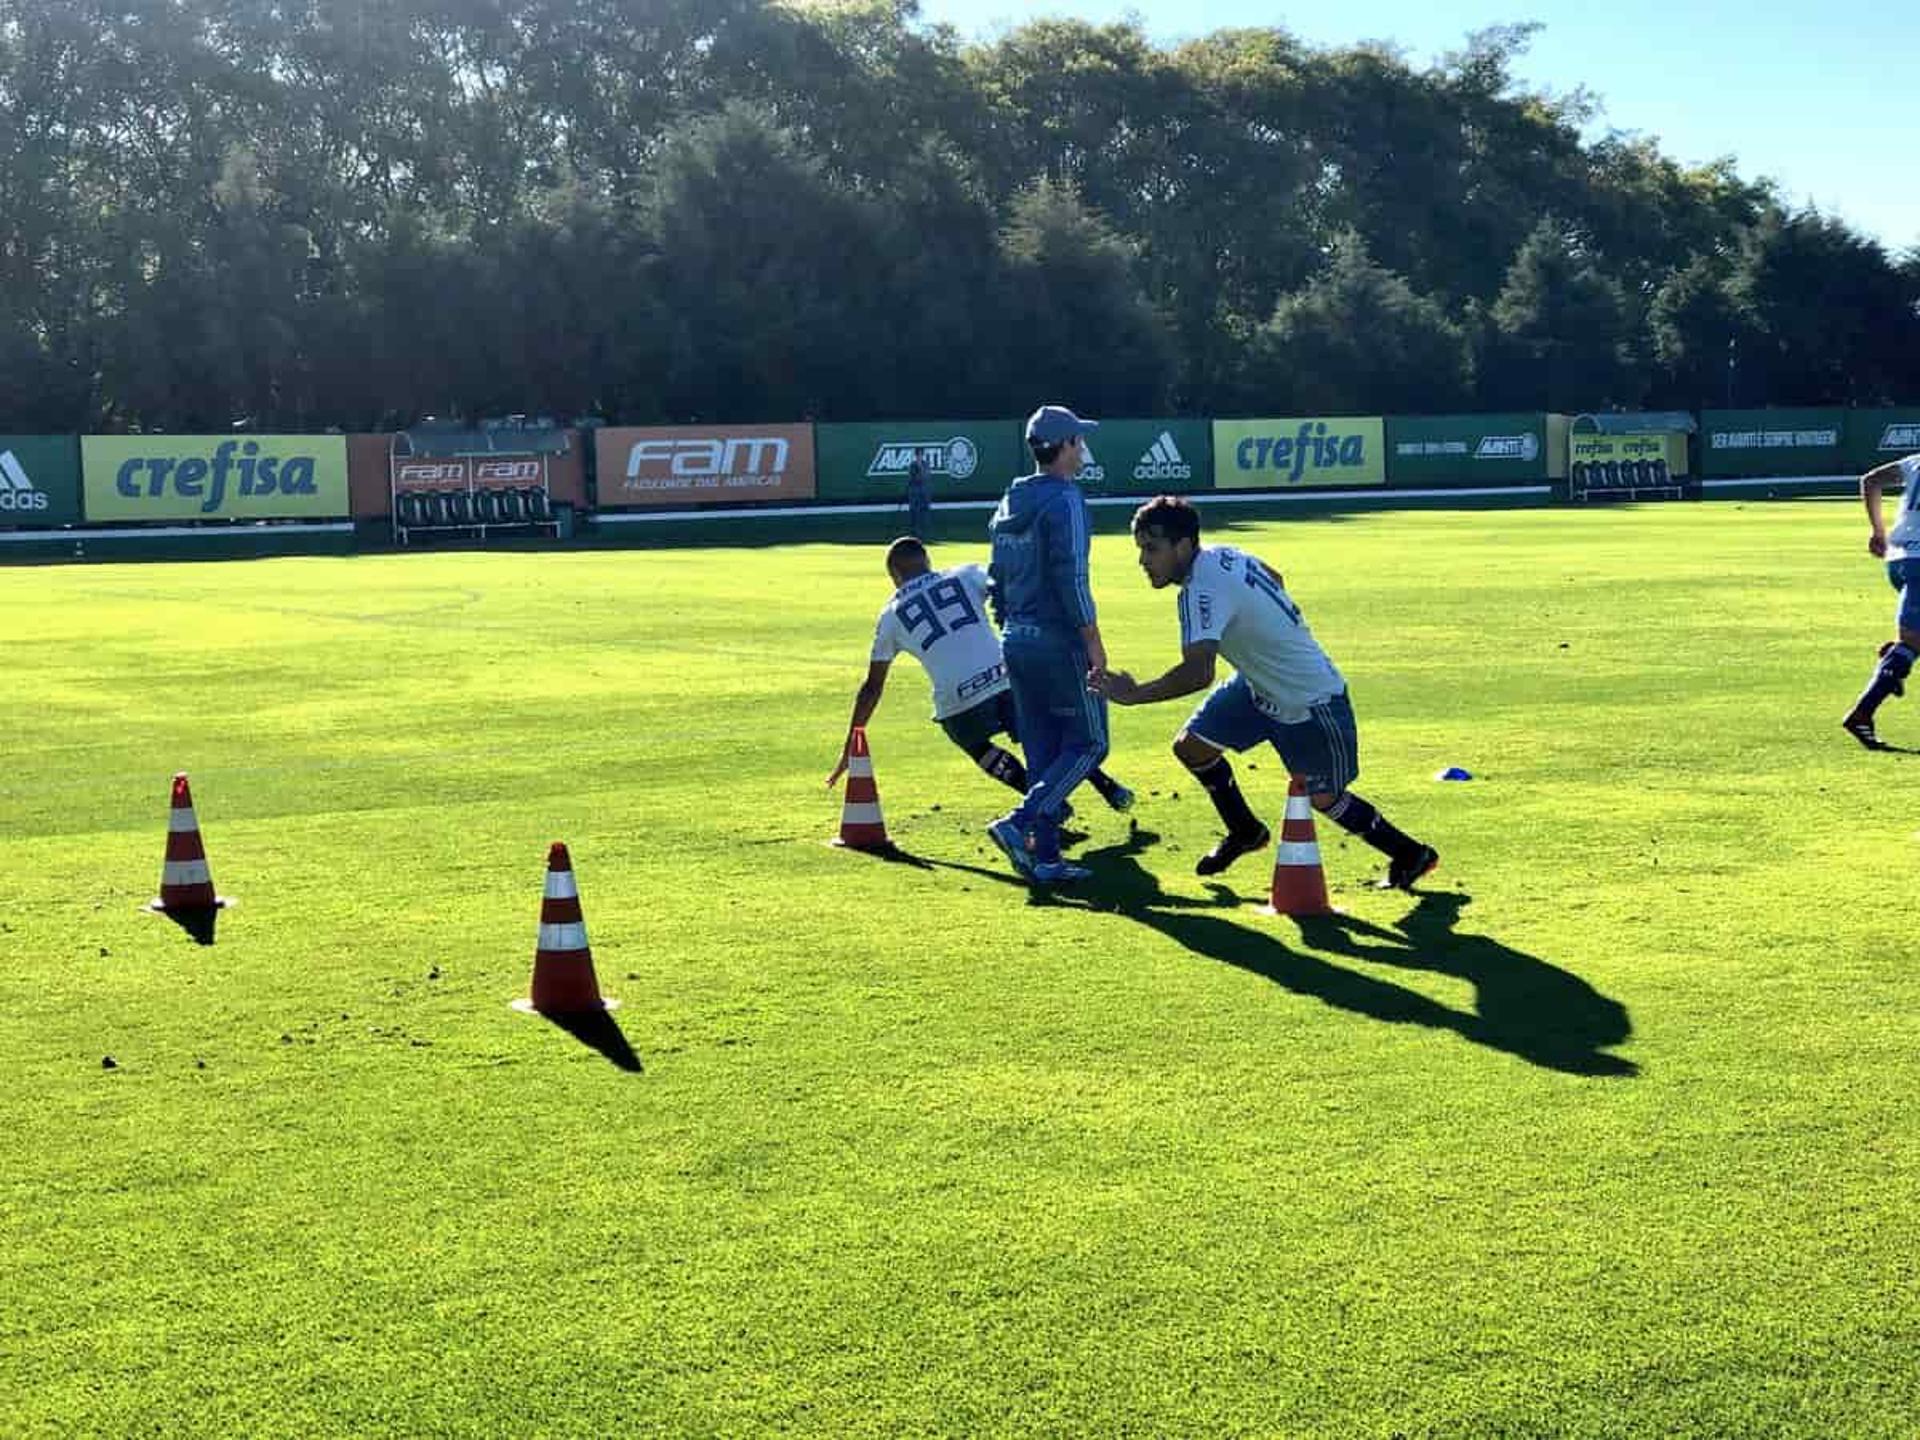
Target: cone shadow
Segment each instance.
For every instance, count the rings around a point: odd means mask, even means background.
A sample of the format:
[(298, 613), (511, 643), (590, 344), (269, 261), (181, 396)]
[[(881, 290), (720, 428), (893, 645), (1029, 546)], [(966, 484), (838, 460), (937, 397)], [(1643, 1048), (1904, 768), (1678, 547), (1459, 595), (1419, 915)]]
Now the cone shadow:
[(200, 946), (212, 946), (215, 942), (215, 932), (219, 909), (215, 907), (190, 909), (153, 909), (152, 913), (158, 914), (169, 920), (183, 930)]
[(934, 869), (933, 863), (902, 849), (892, 842), (877, 846), (849, 846), (837, 841), (829, 841), (831, 846), (851, 854), (866, 856), (896, 864), (902, 864), (919, 869)]
[(618, 1069), (630, 1073), (641, 1073), (644, 1067), (611, 1013), (605, 1010), (565, 1013), (537, 1012), (545, 1019), (604, 1057)]

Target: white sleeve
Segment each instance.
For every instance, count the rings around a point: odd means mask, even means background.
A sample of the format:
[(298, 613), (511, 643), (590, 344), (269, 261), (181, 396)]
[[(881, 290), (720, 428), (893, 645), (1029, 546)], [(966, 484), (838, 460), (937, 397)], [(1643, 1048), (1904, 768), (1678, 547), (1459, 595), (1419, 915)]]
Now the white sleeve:
[(870, 662), (890, 662), (900, 653), (901, 645), (893, 608), (889, 605), (881, 611), (876, 624)]
[(968, 596), (982, 615), (986, 614), (989, 580), (987, 568), (984, 564), (974, 564), (958, 568), (956, 575)]
[(1208, 564), (1203, 571), (1197, 566), (1187, 585), (1182, 589), (1179, 602), (1182, 649), (1204, 641), (1219, 642), (1232, 615), (1235, 587), (1229, 582), (1233, 577), (1224, 574), (1214, 565)]

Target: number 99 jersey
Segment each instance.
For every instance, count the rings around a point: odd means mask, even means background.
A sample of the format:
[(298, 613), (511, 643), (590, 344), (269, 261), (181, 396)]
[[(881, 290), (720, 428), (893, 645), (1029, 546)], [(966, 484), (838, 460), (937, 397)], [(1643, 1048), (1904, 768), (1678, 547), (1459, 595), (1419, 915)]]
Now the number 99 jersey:
[(900, 586), (878, 616), (870, 660), (887, 663), (903, 652), (912, 653), (926, 669), (931, 683), (936, 721), (952, 717), (1009, 688), (999, 636), (986, 617), (987, 570), (983, 565), (972, 565), (918, 575)]

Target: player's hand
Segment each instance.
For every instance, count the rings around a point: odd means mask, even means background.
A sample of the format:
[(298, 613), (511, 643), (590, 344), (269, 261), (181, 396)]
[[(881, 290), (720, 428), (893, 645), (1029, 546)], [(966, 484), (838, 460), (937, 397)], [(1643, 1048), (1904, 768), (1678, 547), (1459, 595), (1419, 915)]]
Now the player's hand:
[(1090, 682), (1090, 688), (1101, 694), (1114, 703), (1125, 705), (1130, 703), (1140, 687), (1130, 673), (1123, 670), (1113, 670), (1104, 672)]
[(825, 784), (831, 790), (846, 771), (849, 763), (850, 743), (850, 738), (843, 748), (837, 765), (827, 778)]
[(1887, 547), (1887, 541), (1885, 536), (1881, 534), (1872, 534), (1869, 539), (1867, 548), (1870, 554), (1877, 558), (1884, 558)]

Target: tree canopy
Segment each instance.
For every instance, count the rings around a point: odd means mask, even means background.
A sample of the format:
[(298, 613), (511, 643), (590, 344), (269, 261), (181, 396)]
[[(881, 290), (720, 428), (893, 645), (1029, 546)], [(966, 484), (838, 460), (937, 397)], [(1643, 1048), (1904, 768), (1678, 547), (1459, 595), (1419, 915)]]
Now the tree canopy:
[(1633, 136), (1583, 140), (1588, 97), (1529, 91), (1512, 74), (1531, 28), (1499, 27), (1424, 68), (1388, 48), (1314, 48), (1280, 28), (1232, 30), (1161, 48), (1133, 25), (1041, 20), (977, 45), (919, 19), (912, 0), (486, 0), (0, 0), (0, 431), (369, 427), (516, 409), (640, 422), (1014, 413), (1045, 393), (1108, 412), (1397, 411), (1920, 401), (1920, 254), (1893, 255), (1832, 217), (1791, 208), (1728, 161), (1689, 169)]

